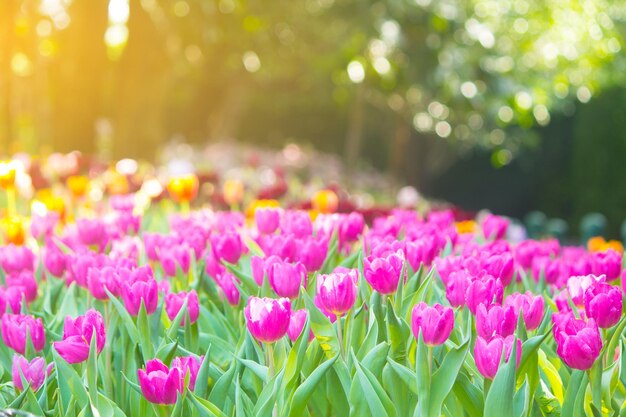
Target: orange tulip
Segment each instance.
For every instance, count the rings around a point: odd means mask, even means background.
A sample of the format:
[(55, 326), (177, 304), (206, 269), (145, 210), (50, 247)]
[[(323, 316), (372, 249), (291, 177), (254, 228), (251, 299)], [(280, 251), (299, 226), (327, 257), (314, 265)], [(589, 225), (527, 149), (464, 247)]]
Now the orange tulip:
[(71, 176), (67, 178), (66, 182), (67, 186), (75, 198), (81, 197), (85, 195), (89, 184), (89, 177), (82, 175), (74, 175), (76, 176)]
[(587, 242), (587, 249), (590, 251), (595, 252), (602, 251), (603, 247), (607, 244), (606, 243), (605, 239), (601, 236), (591, 237)]
[(313, 210), (317, 211), (321, 213), (332, 213), (336, 211), (339, 204), (339, 200), (337, 194), (331, 190), (326, 189), (318, 191), (314, 194), (311, 200)]
[(458, 234), (472, 233), (475, 231), (476, 227), (476, 222), (472, 220), (468, 220), (464, 221), (456, 222), (455, 225)]
[(25, 231), (24, 222), (21, 217), (7, 217), (2, 220), (0, 226), (4, 235), (5, 243), (11, 243), (15, 245), (24, 245), (26, 235)]
[(188, 203), (194, 199), (195, 199), (198, 193), (199, 184), (198, 177), (194, 174), (190, 174), (172, 178), (167, 185), (167, 189), (172, 199), (180, 203)]

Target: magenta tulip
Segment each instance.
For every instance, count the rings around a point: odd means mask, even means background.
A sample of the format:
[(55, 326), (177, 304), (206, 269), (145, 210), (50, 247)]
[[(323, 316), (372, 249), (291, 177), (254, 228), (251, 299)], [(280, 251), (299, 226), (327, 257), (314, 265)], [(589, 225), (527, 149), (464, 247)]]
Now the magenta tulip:
[[(303, 309), (292, 312), (287, 332), (288, 336), (292, 342), (296, 342), (303, 330), (308, 316), (308, 312), (306, 309)], [(309, 333), (309, 341), (314, 338), (313, 332), (311, 330)]]
[[(169, 319), (173, 321), (179, 312), (185, 300), (187, 300), (187, 312), (190, 318), (190, 322), (193, 323), (197, 321), (199, 314), (199, 302), (197, 294), (194, 289), (189, 292), (182, 291), (178, 293), (167, 293), (165, 297), (165, 309)], [(181, 321), (181, 325), (184, 325), (185, 321), (185, 317), (183, 317)]]
[(12, 314), (6, 314), (2, 316), (2, 339), (6, 346), (23, 355), (26, 349), (26, 336), (28, 331), (35, 351), (41, 351), (44, 347), (46, 339), (43, 325), (41, 317), (36, 319), (30, 315)]
[(600, 328), (610, 328), (617, 324), (622, 316), (623, 304), (623, 297), (622, 290), (618, 287), (605, 283), (598, 283), (586, 289), (585, 296), (585, 310), (588, 317), (594, 319)]
[(418, 341), (420, 332), (425, 344), (429, 346), (435, 346), (443, 344), (448, 338), (454, 326), (454, 313), (451, 307), (445, 307), (438, 303), (432, 306), (428, 306), (425, 302), (421, 302), (413, 307), (411, 320), (412, 330), (415, 337)]
[[(487, 341), (481, 337), (477, 338), (474, 350), (474, 357), (477, 369), (486, 379), (493, 379), (497, 373), (501, 362), (503, 350), (505, 348), (505, 362), (509, 361), (513, 345), (514, 336), (512, 335), (505, 338), (498, 336), (494, 337), (491, 341)], [(516, 365), (519, 366), (522, 353), (522, 344), (520, 339), (517, 339), (517, 344)]]
[(319, 270), (323, 265), (328, 253), (328, 240), (324, 238), (310, 237), (299, 239), (299, 259), (304, 265), (307, 271), (311, 272)]
[(479, 304), (490, 305), (494, 303), (500, 304), (502, 302), (503, 294), (503, 287), (500, 280), (487, 275), (481, 278), (477, 278), (472, 281), (469, 286), (466, 293), (466, 303), (470, 311), (475, 315)]
[(42, 258), (45, 269), (55, 277), (61, 277), (66, 269), (66, 263), (67, 255), (53, 245), (47, 245)]
[(180, 370), (180, 374), (182, 381), (181, 386), (184, 390), (184, 381), (187, 374), (189, 374), (189, 388), (192, 392), (195, 389), (196, 379), (204, 357), (186, 356), (188, 357), (177, 357), (172, 360), (170, 368), (177, 368)]
[(298, 262), (292, 264), (282, 261), (278, 261), (271, 264), (271, 265), (267, 270), (267, 275), (270, 285), (276, 294), (281, 297), (295, 298), (299, 295), (300, 287), (302, 286), (306, 287), (308, 275), (306, 269), (302, 263)]
[(484, 237), (488, 239), (501, 239), (505, 236), (509, 223), (508, 219), (496, 215), (488, 214), (484, 219), (482, 223), (482, 228)]
[(38, 287), (37, 282), (32, 271), (24, 270), (18, 272), (11, 272), (6, 275), (5, 280), (7, 287), (19, 287), (24, 295), (27, 302), (33, 302), (37, 297)]
[(227, 301), (230, 305), (235, 306), (239, 304), (240, 299), (240, 295), (239, 290), (235, 284), (239, 279), (233, 274), (226, 271), (222, 271), (215, 279), (223, 297), (225, 297)]
[(116, 269), (111, 266), (106, 266), (101, 268), (89, 268), (87, 275), (87, 288), (93, 297), (100, 300), (108, 300), (109, 297), (106, 291), (107, 290), (114, 295), (119, 295), (119, 284), (120, 278)]
[(309, 214), (305, 211), (290, 210), (285, 212), (281, 220), (280, 228), (283, 233), (292, 235), (297, 238), (301, 238), (312, 235), (313, 226)]
[(354, 269), (349, 269), (337, 268), (333, 273), (325, 275), (318, 275), (317, 280), (317, 292), (316, 299), (322, 309), (337, 316), (341, 316), (350, 310), (353, 306), (355, 302), (357, 294), (358, 270)]
[(508, 286), (511, 282), (514, 274), (514, 262), (511, 253), (507, 252), (494, 254), (487, 257), (481, 261), (482, 268), (490, 275), (500, 279), (504, 287)]
[(22, 381), (22, 375), (33, 391), (37, 391), (51, 371), (53, 366), (52, 362), (46, 367), (45, 359), (41, 357), (37, 357), (29, 362), (26, 358), (20, 355), (14, 355), (12, 365), (12, 378), (14, 386), (18, 390), (23, 391), (24, 387)]
[(89, 355), (90, 345), (94, 332), (96, 336), (96, 344), (97, 352), (100, 353), (104, 347), (106, 339), (104, 324), (101, 314), (95, 310), (89, 309), (84, 316), (78, 316), (75, 320), (68, 316), (65, 320), (64, 329), (63, 340), (58, 342), (54, 342), (54, 347), (62, 358), (71, 364), (80, 363), (88, 359)]
[(282, 210), (278, 208), (266, 207), (260, 207), (255, 210), (255, 221), (258, 229), (260, 233), (265, 234), (270, 234), (275, 232), (279, 225), (281, 212)]
[(183, 391), (183, 378), (181, 377), (182, 371), (177, 367), (169, 368), (158, 359), (153, 359), (146, 362), (146, 369), (138, 369), (138, 379), (141, 390), (144, 396), (149, 402), (157, 404), (174, 404), (177, 399), (178, 393)]
[(514, 333), (517, 322), (517, 316), (516, 311), (513, 306), (504, 307), (497, 305), (484, 306), (486, 304), (479, 304), (476, 313), (476, 329), (479, 336), (486, 340), (491, 340), (492, 337), (496, 336), (506, 337)]
[(97, 246), (102, 249), (106, 246), (109, 238), (107, 234), (106, 227), (103, 221), (99, 219), (87, 219), (84, 218), (76, 220), (76, 224), (80, 241), (85, 245), (90, 246)]
[(272, 343), (283, 337), (287, 332), (289, 325), (291, 313), (291, 304), (288, 298), (275, 299), (265, 298), (259, 298), (251, 296), (244, 311), (247, 327), (253, 337), (262, 342), (267, 343)]
[(211, 237), (211, 247), (216, 259), (222, 259), (229, 263), (233, 264), (237, 263), (242, 253), (242, 243), (240, 235), (235, 232), (228, 232), (220, 235), (215, 235)]
[(155, 312), (158, 304), (158, 286), (152, 274), (152, 270), (148, 267), (140, 267), (132, 271), (121, 274), (121, 295), (127, 310), (132, 316), (137, 316), (139, 312), (142, 300), (145, 306), (147, 313), (151, 314)]
[(471, 276), (466, 271), (462, 270), (450, 273), (446, 285), (446, 298), (453, 307), (458, 307), (466, 305), (466, 295), (472, 281)]
[(253, 256), (250, 258), (251, 268), (253, 278), (258, 285), (262, 286), (265, 277), (268, 273), (274, 263), (281, 262), (281, 258), (274, 255), (264, 258), (257, 256)]
[(529, 292), (525, 293), (515, 293), (507, 297), (504, 304), (506, 306), (511, 306), (519, 313), (521, 310), (527, 330), (534, 330), (540, 326), (544, 313), (544, 298), (540, 295), (534, 296)]
[(384, 295), (392, 294), (396, 292), (400, 278), (401, 272), (403, 267), (404, 257), (402, 251), (389, 254), (385, 257), (380, 257), (370, 256), (364, 259), (364, 276), (367, 281), (374, 290)]
[(581, 319), (576, 319), (572, 313), (562, 313), (553, 315), (553, 320), (555, 324), (553, 330), (554, 337), (557, 345), (557, 353), (568, 366), (575, 369), (584, 370), (590, 369), (598, 357), (602, 348), (602, 341), (599, 329), (594, 319), (590, 319), (586, 322)]
[(622, 256), (623, 255), (612, 249), (610, 249), (604, 252), (597, 252), (592, 254), (591, 264), (593, 273), (596, 275), (606, 275), (607, 281), (611, 281), (617, 278), (619, 278), (622, 271)]

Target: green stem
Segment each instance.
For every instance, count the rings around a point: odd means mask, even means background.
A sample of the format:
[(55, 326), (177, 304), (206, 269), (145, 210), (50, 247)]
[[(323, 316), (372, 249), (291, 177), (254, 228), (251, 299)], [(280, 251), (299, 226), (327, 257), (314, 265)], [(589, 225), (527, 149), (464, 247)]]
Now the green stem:
[(432, 346), (428, 346), (428, 358), (429, 374), (431, 378), (432, 378), (433, 371), (432, 373), (433, 364), (433, 348)]
[(338, 342), (340, 346), (340, 350), (341, 356), (344, 360), (345, 358), (345, 351), (343, 341), (343, 336), (341, 322), (341, 316), (337, 314), (337, 321), (336, 319), (337, 326)]
[(274, 344), (271, 343), (267, 344), (266, 355), (266, 360), (268, 367), (268, 383), (271, 378), (273, 378), (275, 370), (274, 369), (274, 358), (273, 345)]
[(484, 379), (483, 387), (484, 395), (485, 400), (492, 384), (492, 380), (488, 378), (484, 378)]
[[(106, 352), (105, 350), (106, 376), (106, 391), (109, 397), (109, 398), (113, 398), (112, 382), (111, 369), (112, 367), (111, 344), (109, 339), (105, 345)], [(110, 323), (109, 304), (108, 300), (104, 302), (104, 310), (105, 328), (110, 329), (109, 325)]]

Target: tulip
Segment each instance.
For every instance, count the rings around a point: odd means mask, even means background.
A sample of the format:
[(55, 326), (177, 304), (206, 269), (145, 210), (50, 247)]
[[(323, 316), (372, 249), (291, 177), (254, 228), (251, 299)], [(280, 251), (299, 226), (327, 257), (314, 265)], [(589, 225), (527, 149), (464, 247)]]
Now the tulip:
[(454, 326), (454, 313), (451, 307), (445, 307), (438, 303), (434, 304), (431, 308), (425, 302), (421, 302), (413, 307), (411, 320), (412, 330), (415, 337), (418, 341), (420, 332), (426, 346), (435, 346), (443, 344), (448, 338)]
[(311, 219), (308, 213), (304, 211), (296, 211), (292, 210), (285, 212), (281, 221), (281, 231), (285, 234), (290, 234), (296, 237), (301, 238), (312, 235), (313, 229)]
[(43, 255), (43, 263), (47, 271), (51, 273), (54, 277), (61, 277), (66, 269), (66, 262), (67, 256), (60, 250), (55, 247), (57, 246), (48, 245)]
[(25, 270), (34, 271), (35, 254), (28, 248), (11, 244), (9, 245), (0, 247), (0, 265), (5, 273), (18, 272)]
[[(165, 297), (165, 310), (170, 320), (174, 320), (176, 316), (179, 312), (185, 300), (187, 300), (187, 312), (190, 318), (190, 322), (193, 323), (197, 321), (199, 314), (199, 303), (197, 294), (195, 290), (191, 290), (189, 293), (182, 291), (178, 293), (167, 293)], [(183, 317), (181, 321), (182, 326), (185, 322), (185, 318)]]
[(490, 214), (488, 214), (484, 219), (482, 223), (483, 234), (486, 239), (495, 239), (493, 240), (501, 239), (505, 236), (509, 223), (509, 222), (506, 218)]
[(378, 257), (370, 256), (364, 259), (364, 277), (373, 289), (384, 295), (392, 294), (396, 292), (403, 266), (404, 261), (402, 252), (400, 252), (390, 254), (385, 257)]
[(27, 270), (23, 270), (20, 272), (16, 272), (8, 273), (5, 278), (6, 285), (9, 287), (17, 287), (21, 288), (22, 292), (25, 296), (27, 302), (33, 302), (37, 297), (38, 287), (37, 282), (34, 276), (33, 272)]
[(232, 273), (224, 271), (215, 278), (215, 280), (219, 287), (224, 297), (225, 296), (228, 303), (233, 306), (238, 306), (240, 299), (240, 295), (239, 290), (234, 283), (240, 281)]
[(328, 240), (324, 238), (315, 238), (311, 236), (303, 239), (299, 240), (299, 259), (304, 265), (309, 273), (320, 269), (323, 265), (328, 253)]
[(623, 304), (622, 300), (623, 296), (621, 289), (606, 283), (599, 283), (587, 289), (585, 293), (585, 309), (587, 317), (594, 319), (600, 328), (610, 328), (617, 324), (622, 316)]
[[(505, 361), (508, 363), (512, 351), (514, 336), (512, 335), (505, 338), (498, 336), (494, 337), (491, 341), (487, 341), (481, 337), (477, 338), (474, 350), (474, 357), (477, 369), (486, 378), (492, 380), (496, 375), (500, 365), (502, 357), (503, 349), (505, 349)], [(522, 344), (520, 339), (516, 339), (517, 346), (516, 361), (518, 367), (521, 360), (522, 350)]]
[(127, 310), (131, 315), (136, 316), (139, 312), (142, 299), (145, 306), (147, 313), (151, 314), (155, 312), (158, 304), (158, 287), (157, 283), (152, 276), (152, 270), (148, 267), (140, 267), (129, 273), (125, 273), (129, 278), (121, 277), (121, 295)]
[(216, 259), (220, 260), (222, 259), (229, 263), (233, 264), (237, 263), (242, 253), (242, 243), (240, 235), (235, 232), (229, 232), (227, 233), (211, 237), (211, 247)]
[(95, 331), (96, 339), (96, 349), (99, 354), (104, 347), (106, 341), (106, 337), (103, 318), (101, 314), (93, 309), (88, 309), (85, 315), (73, 319), (69, 316), (65, 318), (63, 340), (59, 342), (54, 342), (54, 347), (62, 358), (71, 364), (80, 363), (88, 359), (89, 356), (90, 344)]
[(253, 278), (258, 285), (261, 286), (263, 285), (263, 281), (268, 272), (271, 268), (274, 263), (281, 262), (281, 259), (278, 257), (273, 255), (268, 257), (264, 258), (257, 256), (253, 256), (250, 258), (251, 268)]
[(110, 266), (106, 266), (102, 268), (90, 268), (87, 274), (87, 288), (93, 297), (100, 300), (108, 300), (109, 297), (106, 290), (117, 296), (119, 292), (119, 281), (120, 279), (116, 269)]
[(301, 286), (306, 287), (307, 281), (307, 271), (303, 264), (299, 262), (292, 264), (283, 261), (274, 262), (267, 270), (267, 275), (269, 283), (276, 294), (281, 297), (293, 298), (297, 298)]
[(339, 224), (339, 230), (338, 232), (339, 240), (343, 242), (352, 242), (357, 240), (362, 233), (365, 226), (365, 220), (362, 214), (357, 212), (353, 212), (348, 215), (342, 218)]
[(576, 319), (572, 313), (562, 313), (553, 315), (553, 320), (555, 324), (553, 331), (554, 336), (557, 346), (557, 353), (565, 363), (571, 368), (582, 370), (587, 370), (591, 368), (598, 357), (602, 348), (602, 342), (600, 332), (598, 326), (592, 317), (587, 321), (580, 319)]
[(12, 365), (12, 378), (14, 386), (18, 390), (23, 391), (24, 387), (22, 381), (22, 375), (33, 391), (37, 391), (46, 379), (46, 376), (50, 374), (54, 363), (50, 363), (47, 368), (45, 359), (41, 357), (37, 357), (29, 362), (27, 359), (20, 355), (14, 355)]
[(2, 301), (0, 301), (0, 313), (8, 312), (8, 308), (10, 307), (12, 313), (16, 314), (20, 314), (22, 310), (22, 305), (24, 297), (23, 292), (21, 287), (10, 287), (3, 290), (1, 296)]
[(72, 175), (66, 179), (66, 185), (73, 195), (76, 198), (84, 196), (87, 190), (89, 183), (89, 177), (82, 175)]
[(239, 203), (243, 200), (244, 196), (244, 185), (241, 181), (237, 180), (226, 180), (223, 185), (223, 196), (224, 200), (228, 205), (232, 206)]
[(12, 314), (6, 314), (2, 316), (2, 339), (5, 345), (11, 348), (22, 355), (25, 354), (26, 346), (26, 333), (28, 332), (35, 351), (41, 351), (44, 347), (46, 338), (41, 317), (36, 319), (30, 315)]
[[(308, 311), (306, 309), (303, 309), (292, 312), (287, 332), (287, 334), (291, 341), (295, 343), (302, 332), (306, 323), (308, 315)], [(313, 332), (311, 330), (309, 336), (309, 341), (314, 338)]]
[(275, 232), (279, 225), (280, 221), (281, 209), (272, 207), (259, 207), (254, 211), (255, 221), (258, 229), (260, 233), (265, 234), (271, 234)]
[(333, 313), (326, 310), (322, 304), (319, 294), (315, 296), (314, 300), (314, 304), (320, 312), (321, 312), (328, 318), (331, 323), (335, 323), (337, 319), (337, 315)]
[(141, 390), (144, 396), (149, 402), (157, 404), (174, 404), (177, 399), (178, 393), (183, 391), (183, 378), (181, 378), (181, 370), (177, 367), (169, 368), (158, 359), (153, 359), (146, 362), (146, 369), (138, 369), (138, 379)]
[(472, 281), (470, 275), (464, 270), (460, 271), (452, 272), (449, 276), (446, 286), (446, 297), (450, 304), (454, 307), (464, 306), (466, 303), (466, 295)]
[(350, 310), (353, 306), (355, 302), (357, 294), (358, 270), (354, 269), (346, 269), (337, 268), (333, 273), (325, 275), (318, 275), (317, 280), (317, 291), (316, 300), (324, 311), (331, 313), (336, 316), (341, 316)]
[(479, 304), (476, 313), (476, 328), (478, 335), (486, 340), (490, 340), (493, 336), (497, 335), (502, 337), (506, 337), (512, 334), (515, 330), (517, 322), (517, 316), (516, 311), (513, 306), (504, 307), (497, 305), (491, 305), (487, 307), (483, 304)]
[(188, 274), (191, 263), (191, 248), (185, 243), (173, 245), (167, 248), (162, 249), (159, 254), (159, 259), (164, 272), (166, 276), (173, 277), (177, 275), (179, 266), (183, 273)]
[(170, 196), (174, 201), (181, 203), (188, 203), (194, 199), (197, 195), (199, 186), (199, 182), (198, 178), (194, 173), (172, 178), (167, 185), (167, 189)]
[(89, 246), (97, 246), (101, 249), (105, 247), (109, 239), (104, 222), (98, 219), (87, 219), (83, 218), (77, 220), (76, 224), (78, 231), (78, 237), (83, 244)]
[(508, 252), (498, 254), (494, 254), (481, 261), (481, 266), (488, 274), (500, 279), (504, 287), (508, 286), (511, 282), (514, 272), (514, 263), (512, 255)]
[(587, 290), (606, 281), (606, 276), (604, 275), (597, 276), (590, 274), (591, 275), (577, 276), (572, 276), (567, 281), (567, 292), (576, 306), (583, 306), (585, 302), (585, 295)]
[(199, 358), (192, 356), (186, 357), (177, 357), (172, 360), (171, 364), (171, 368), (178, 368), (180, 371), (181, 381), (182, 379), (181, 387), (183, 387), (185, 378), (188, 372), (189, 374), (189, 388), (192, 392), (194, 390), (198, 373), (204, 358), (203, 356)]
[(534, 330), (539, 327), (544, 315), (544, 298), (540, 295), (534, 296), (529, 292), (524, 293), (526, 294), (515, 293), (507, 297), (504, 304), (506, 306), (511, 306), (518, 312), (522, 313), (527, 330)]
[(334, 191), (327, 189), (316, 192), (311, 199), (311, 204), (313, 209), (321, 213), (332, 213), (336, 211), (338, 207), (339, 203), (339, 199), (337, 195)]
[(284, 260), (292, 262), (298, 260), (298, 250), (295, 239), (293, 235), (263, 235), (259, 237), (258, 242), (265, 254), (269, 256), (274, 255)]
[(288, 298), (275, 299), (265, 298), (259, 298), (251, 296), (244, 311), (247, 327), (253, 337), (262, 342), (267, 343), (271, 343), (276, 341), (283, 337), (287, 332), (289, 326), (291, 311), (291, 304)]
[(434, 238), (430, 236), (427, 236), (414, 241), (406, 241), (405, 243), (404, 252), (407, 260), (414, 271), (417, 271), (421, 265), (430, 266), (436, 256), (438, 249)]
[(622, 254), (610, 248), (608, 251), (593, 253), (591, 258), (592, 270), (595, 275), (606, 275), (607, 281), (611, 281), (619, 277), (622, 271)]
[(466, 293), (466, 303), (471, 313), (475, 315), (479, 304), (483, 304), (490, 305), (494, 303), (501, 304), (503, 297), (503, 287), (500, 280), (487, 275), (481, 278), (477, 278), (470, 283)]
[(31, 216), (31, 222), (30, 227), (31, 235), (37, 239), (43, 239), (48, 237), (52, 235), (56, 226), (58, 223), (60, 218), (59, 214), (51, 211), (41, 215), (34, 213)]

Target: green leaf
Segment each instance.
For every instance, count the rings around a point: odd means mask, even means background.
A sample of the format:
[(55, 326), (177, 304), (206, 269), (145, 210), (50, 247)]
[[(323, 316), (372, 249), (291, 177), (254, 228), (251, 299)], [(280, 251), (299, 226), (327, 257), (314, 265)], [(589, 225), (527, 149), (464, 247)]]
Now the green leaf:
[(292, 398), (290, 406), (289, 417), (297, 417), (302, 415), (309, 399), (322, 378), (333, 365), (339, 356), (337, 355), (326, 361), (316, 368), (309, 376), (296, 390)]
[(268, 367), (261, 365), (256, 362), (246, 359), (237, 357), (236, 360), (252, 371), (264, 384), (267, 383), (268, 373)]
[(471, 339), (469, 337), (464, 344), (455, 349), (449, 351), (445, 356), (439, 368), (432, 376), (432, 385), (430, 391), (430, 396), (429, 415), (437, 416), (441, 415), (441, 409), (446, 398), (452, 389), (470, 346)]
[(306, 307), (308, 311), (312, 329), (316, 339), (328, 358), (332, 358), (338, 355), (340, 351), (337, 335), (330, 321), (315, 305), (313, 301), (305, 291), (301, 291)]
[(193, 393), (189, 391), (188, 395), (197, 410), (206, 414), (213, 417), (227, 417), (215, 404), (208, 400), (206, 400), (197, 396)]
[(98, 375), (97, 354), (98, 356), (97, 347), (97, 335), (95, 329), (94, 329), (90, 343), (90, 347), (89, 356), (87, 362), (87, 379), (89, 392), (90, 403), (93, 411), (99, 409), (98, 402), (98, 392), (97, 385)]
[[(357, 359), (352, 352), (355, 367), (356, 369), (356, 377), (353, 381), (353, 384), (358, 383), (360, 387), (371, 414), (376, 417), (380, 416), (395, 417), (397, 413), (393, 403), (383, 388), (380, 383), (370, 371), (360, 365)], [(351, 403), (355, 399), (351, 397)], [(351, 415), (353, 414), (351, 409)]]
[(139, 333), (131, 317), (126, 309), (115, 296), (111, 293), (110, 293), (106, 287), (105, 290), (109, 298), (116, 310), (119, 316), (121, 317), (124, 324), (130, 337), (132, 342), (137, 343), (140, 339)]
[(139, 333), (140, 339), (139, 340), (143, 356), (145, 361), (154, 358), (154, 347), (151, 339), (150, 324), (148, 320), (148, 316), (144, 301), (142, 298), (141, 302), (140, 307), (137, 318), (137, 329)]
[(413, 393), (417, 394), (417, 386), (415, 382), (417, 378), (416, 374), (410, 369), (394, 361), (391, 357), (387, 357), (387, 361), (390, 367), (397, 376)]
[(82, 408), (89, 406), (89, 396), (84, 386), (84, 383), (74, 369), (62, 358), (58, 354), (54, 349), (53, 352), (53, 358), (57, 374), (57, 382), (64, 397), (64, 403), (68, 405), (70, 398), (65, 397), (69, 394), (76, 400), (78, 406)]
[(194, 394), (201, 398), (205, 398), (206, 396), (208, 386), (210, 369), (210, 359), (211, 344), (209, 344), (202, 363), (199, 369), (196, 380), (196, 384), (194, 388)]
[(408, 325), (403, 321), (399, 319), (390, 303), (387, 309), (386, 319), (388, 338), (391, 350), (390, 354), (393, 359), (398, 362), (403, 362), (407, 356), (407, 340), (409, 340), (411, 331)]

